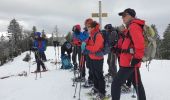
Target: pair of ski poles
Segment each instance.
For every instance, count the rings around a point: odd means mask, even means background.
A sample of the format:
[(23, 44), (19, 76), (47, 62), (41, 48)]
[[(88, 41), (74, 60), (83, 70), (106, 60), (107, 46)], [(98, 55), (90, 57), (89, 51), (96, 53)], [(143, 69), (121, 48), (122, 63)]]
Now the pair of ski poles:
[[(82, 72), (84, 65), (85, 61), (84, 63), (84, 55), (82, 53), (81, 56), (79, 68), (78, 79), (79, 77), (82, 78)], [(74, 95), (73, 97), (76, 98), (76, 95), (78, 82), (76, 82), (75, 90)], [(81, 80), (80, 78), (80, 82), (79, 95), (79, 99), (77, 100), (80, 100), (81, 88)], [(76, 80), (74, 80), (75, 83)], [(74, 82), (73, 84), (74, 87)]]

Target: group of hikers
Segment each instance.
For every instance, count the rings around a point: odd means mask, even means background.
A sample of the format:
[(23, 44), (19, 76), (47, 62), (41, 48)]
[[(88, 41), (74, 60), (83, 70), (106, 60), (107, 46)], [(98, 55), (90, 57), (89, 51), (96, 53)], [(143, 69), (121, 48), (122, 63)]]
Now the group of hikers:
[[(145, 25), (145, 21), (137, 18), (135, 10), (130, 8), (128, 8), (121, 12), (117, 15), (121, 16), (124, 24), (120, 27), (113, 27), (112, 24), (107, 24), (104, 26), (104, 30), (100, 30), (100, 24), (96, 21), (91, 18), (85, 19), (83, 31), (79, 24), (73, 26), (72, 33), (68, 33), (66, 37), (66, 42), (62, 45), (61, 50), (61, 61), (66, 54), (70, 60), (72, 60), (73, 65), (73, 69), (80, 72), (80, 75), (73, 80), (79, 82), (85, 82), (84, 87), (92, 87), (91, 93), (96, 96), (97, 100), (104, 100), (106, 93), (106, 87), (105, 76), (110, 76), (112, 79), (111, 92), (112, 100), (120, 100), (121, 89), (124, 84), (126, 87), (131, 88), (131, 83), (135, 89), (137, 94), (138, 100), (146, 100), (145, 91), (142, 82), (139, 67), (140, 69), (142, 59), (144, 55), (145, 46), (143, 32), (143, 26)], [(46, 40), (41, 37), (39, 32), (35, 32), (35, 37), (36, 35), (33, 46), (36, 47), (31, 49), (34, 51), (38, 50), (39, 55), (35, 55), (36, 60), (37, 64), (37, 68), (36, 72), (40, 72), (40, 64), (45, 72), (47, 70), (43, 62), (39, 59), (44, 59), (44, 53), (46, 46)], [(104, 60), (104, 55), (108, 54), (107, 62), (108, 66), (108, 75), (103, 75), (103, 68), (106, 66), (103, 66)], [(86, 67), (89, 70), (88, 79), (85, 78), (86, 74)], [(117, 67), (117, 60), (119, 65)], [(70, 56), (72, 52), (72, 57)], [(67, 54), (64, 53), (67, 52)]]

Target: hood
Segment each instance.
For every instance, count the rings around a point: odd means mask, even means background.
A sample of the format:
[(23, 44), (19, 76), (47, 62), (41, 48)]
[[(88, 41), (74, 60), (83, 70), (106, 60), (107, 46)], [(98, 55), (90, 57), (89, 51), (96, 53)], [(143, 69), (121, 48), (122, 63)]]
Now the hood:
[(100, 32), (100, 25), (98, 24), (95, 28), (91, 30), (90, 35), (93, 37), (95, 33)]
[(143, 20), (137, 19), (135, 19), (131, 21), (131, 24), (134, 23), (141, 25), (144, 25), (145, 23), (145, 21)]

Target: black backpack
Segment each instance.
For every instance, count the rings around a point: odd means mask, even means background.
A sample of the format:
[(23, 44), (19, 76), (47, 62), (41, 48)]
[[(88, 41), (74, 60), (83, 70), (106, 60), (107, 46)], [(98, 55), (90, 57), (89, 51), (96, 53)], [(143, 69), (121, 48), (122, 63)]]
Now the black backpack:
[(117, 44), (118, 40), (118, 35), (116, 31), (114, 30), (113, 30), (109, 33), (104, 30), (103, 30), (100, 32), (95, 33), (94, 38), (94, 42), (95, 42), (97, 34), (102, 34), (102, 36), (104, 40), (103, 44), (104, 46), (102, 50), (102, 51), (99, 52), (102, 53), (104, 55), (108, 54), (111, 50), (111, 48)]

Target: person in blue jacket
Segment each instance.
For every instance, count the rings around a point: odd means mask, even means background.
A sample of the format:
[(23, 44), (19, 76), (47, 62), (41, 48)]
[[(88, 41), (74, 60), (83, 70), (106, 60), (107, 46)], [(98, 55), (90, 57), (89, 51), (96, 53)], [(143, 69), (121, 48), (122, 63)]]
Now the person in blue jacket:
[(43, 70), (43, 71), (47, 71), (47, 70), (43, 62), (42, 61), (42, 57), (44, 52), (46, 48), (46, 43), (44, 42), (47, 42), (43, 39), (42, 38), (41, 36), (40, 38), (41, 34), (40, 32), (35, 32), (35, 38), (33, 44), (33, 50), (35, 54), (35, 57), (37, 65), (37, 70), (36, 68), (35, 72), (40, 72), (41, 70), (40, 66), (42, 66)]

